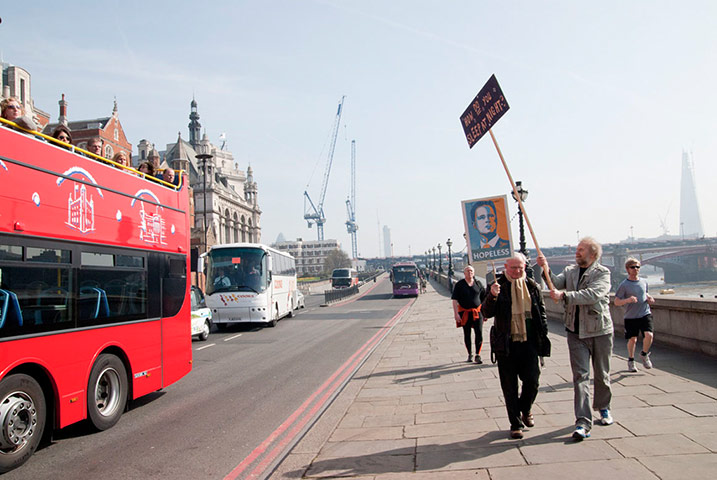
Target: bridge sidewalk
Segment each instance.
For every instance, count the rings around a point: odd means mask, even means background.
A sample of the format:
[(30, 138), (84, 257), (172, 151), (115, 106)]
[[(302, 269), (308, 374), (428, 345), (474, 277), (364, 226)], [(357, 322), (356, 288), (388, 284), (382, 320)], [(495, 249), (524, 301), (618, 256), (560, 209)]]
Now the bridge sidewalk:
[(389, 480), (518, 479), (535, 478), (597, 480), (631, 479), (713, 479), (717, 470), (717, 359), (653, 347), (654, 369), (627, 373), (624, 340), (616, 338), (612, 367), (614, 425), (608, 426), (594, 425), (591, 438), (579, 443), (571, 439), (574, 421), (572, 379), (563, 327), (556, 321), (550, 321), (553, 356), (547, 359), (541, 375), (541, 388), (534, 408), (535, 428), (525, 430), (524, 440), (509, 440), (509, 425), (495, 365), (490, 364), (487, 338), (490, 322), (484, 327), (483, 365), (467, 364), (461, 331), (454, 327), (451, 303), (446, 291), (431, 288), (419, 298), (323, 415), (272, 474), (271, 479), (322, 478), (351, 478), (365, 480)]

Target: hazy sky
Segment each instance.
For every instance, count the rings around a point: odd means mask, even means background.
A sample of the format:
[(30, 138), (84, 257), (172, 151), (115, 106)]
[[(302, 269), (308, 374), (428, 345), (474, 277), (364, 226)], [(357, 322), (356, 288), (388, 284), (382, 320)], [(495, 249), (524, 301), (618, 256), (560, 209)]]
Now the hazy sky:
[[(347, 95), (324, 208), (326, 238), (336, 238), (350, 252), (345, 201), (349, 192), (351, 139), (357, 143), (357, 213), (359, 254), (369, 257), (379, 254), (379, 224), (390, 226), (395, 254), (420, 253), (450, 237), (458, 250), (464, 247), (461, 200), (509, 193), (509, 183), (489, 135), (469, 149), (458, 118), (490, 76), (495, 73), (511, 108), (493, 129), (515, 180), (522, 180), (529, 193), (526, 208), (541, 247), (575, 243), (578, 234), (595, 236), (601, 242), (615, 242), (626, 238), (660, 236), (662, 218), (672, 234), (679, 234), (679, 193), (682, 149), (693, 151), (698, 195), (706, 235), (717, 236), (717, 221), (711, 207), (717, 203), (717, 28), (717, 1), (570, 1), (282, 0), (208, 1), (205, 8), (195, 1), (75, 1), (61, 3), (44, 1), (3, 3), (0, 7), (0, 48), (3, 60), (31, 72), (34, 103), (57, 119), (59, 97), (65, 92), (71, 120), (109, 116), (116, 96), (122, 125), (134, 148), (143, 137), (161, 147), (176, 140), (179, 130), (186, 139), (191, 96), (197, 99), (202, 126), (215, 144), (223, 131), (240, 168), (252, 165), (258, 185), (263, 243), (272, 243), (280, 232), (288, 239), (316, 239), (316, 229), (305, 226), (303, 190), (318, 202), (331, 130), (340, 96)], [(510, 198), (513, 237), (517, 245), (518, 230), (515, 203)]]

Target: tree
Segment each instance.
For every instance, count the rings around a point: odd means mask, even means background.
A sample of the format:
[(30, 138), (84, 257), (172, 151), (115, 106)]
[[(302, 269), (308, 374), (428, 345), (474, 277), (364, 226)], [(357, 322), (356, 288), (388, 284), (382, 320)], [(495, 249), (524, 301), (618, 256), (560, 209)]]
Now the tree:
[(324, 265), (324, 273), (329, 276), (335, 268), (351, 268), (351, 261), (348, 255), (342, 250), (338, 248), (328, 253), (326, 257)]

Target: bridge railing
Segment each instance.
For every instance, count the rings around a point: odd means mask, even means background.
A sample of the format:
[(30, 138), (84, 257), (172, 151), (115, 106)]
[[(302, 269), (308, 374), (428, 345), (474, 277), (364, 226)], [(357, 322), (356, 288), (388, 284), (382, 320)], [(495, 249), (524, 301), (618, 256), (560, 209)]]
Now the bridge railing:
[(359, 292), (359, 285), (355, 285), (347, 288), (326, 290), (324, 292), (325, 300), (325, 304), (329, 304), (338, 301), (356, 294)]
[[(667, 298), (658, 296), (651, 307), (653, 322), (655, 343), (701, 353), (717, 358), (717, 300), (671, 296)], [(611, 301), (610, 308), (615, 330), (615, 340), (624, 339), (624, 307), (618, 307), (614, 305), (614, 295), (611, 295)], [(547, 313), (550, 318), (562, 321), (564, 309), (562, 302), (557, 304), (551, 300), (548, 292), (544, 290), (543, 294)]]

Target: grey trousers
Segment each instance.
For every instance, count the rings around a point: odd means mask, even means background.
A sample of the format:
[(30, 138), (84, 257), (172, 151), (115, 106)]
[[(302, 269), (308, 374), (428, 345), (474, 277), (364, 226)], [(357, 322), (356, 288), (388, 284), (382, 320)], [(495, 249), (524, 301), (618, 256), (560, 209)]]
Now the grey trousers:
[[(580, 339), (577, 334), (567, 332), (568, 343), (571, 367), (573, 375), (574, 397), (574, 407), (576, 419), (576, 425), (581, 425), (589, 431), (592, 426), (592, 410), (598, 410), (610, 408), (611, 399), (610, 374), (610, 364), (613, 346), (613, 333), (594, 337)], [(592, 362), (594, 377), (594, 398), (591, 405), (590, 382), (590, 366)]]

